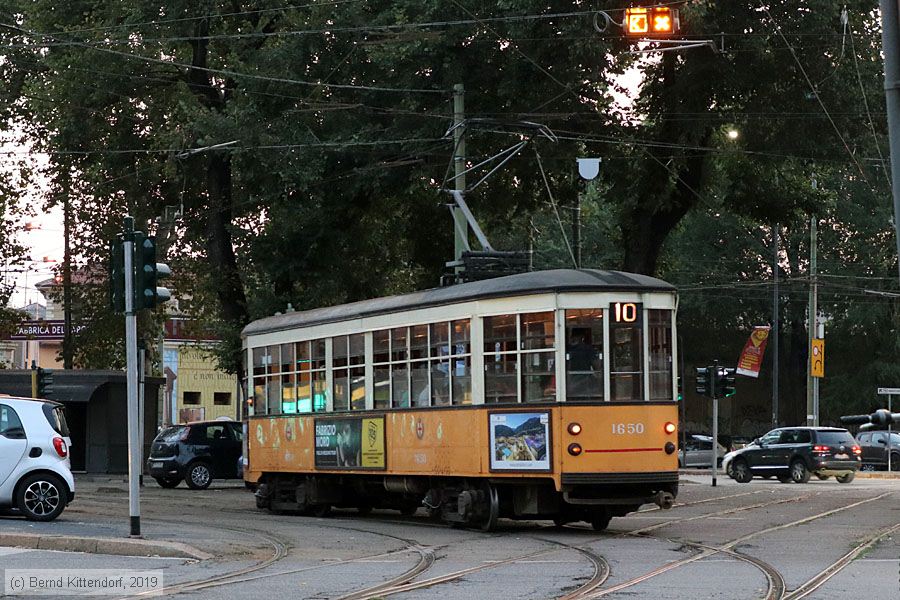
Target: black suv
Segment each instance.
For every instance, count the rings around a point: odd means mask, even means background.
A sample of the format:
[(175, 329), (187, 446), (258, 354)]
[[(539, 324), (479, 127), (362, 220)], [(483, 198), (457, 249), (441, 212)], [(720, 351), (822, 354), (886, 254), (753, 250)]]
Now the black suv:
[(888, 465), (888, 456), (890, 456), (890, 466), (892, 471), (900, 471), (900, 433), (894, 431), (890, 432), (890, 445), (887, 431), (871, 431), (859, 432), (856, 437), (862, 450), (862, 462), (864, 468), (887, 469)]
[(735, 452), (729, 460), (728, 474), (739, 483), (747, 483), (755, 476), (776, 476), (782, 482), (806, 483), (812, 474), (823, 480), (833, 475), (840, 483), (850, 483), (861, 465), (861, 449), (851, 434), (845, 429), (821, 427), (795, 427), (776, 429), (755, 440), (753, 444)]
[(238, 465), (242, 452), (242, 428), (240, 423), (228, 421), (210, 421), (171, 426), (161, 431), (153, 441), (148, 462), (148, 472), (163, 488), (174, 488), (184, 479), (190, 489), (206, 489), (214, 478), (231, 479), (239, 478)]

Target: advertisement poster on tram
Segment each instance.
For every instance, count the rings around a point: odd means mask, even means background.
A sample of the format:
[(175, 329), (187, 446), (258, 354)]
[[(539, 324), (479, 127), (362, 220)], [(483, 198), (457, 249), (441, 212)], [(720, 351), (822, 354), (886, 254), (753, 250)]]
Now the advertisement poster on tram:
[(355, 417), (357, 418), (315, 419), (315, 467), (320, 468), (343, 469), (385, 469), (385, 459), (384, 417), (369, 418)]
[(489, 414), (489, 421), (491, 452), (491, 470), (503, 470), (550, 471), (550, 429), (548, 412), (530, 412), (518, 413), (504, 412)]

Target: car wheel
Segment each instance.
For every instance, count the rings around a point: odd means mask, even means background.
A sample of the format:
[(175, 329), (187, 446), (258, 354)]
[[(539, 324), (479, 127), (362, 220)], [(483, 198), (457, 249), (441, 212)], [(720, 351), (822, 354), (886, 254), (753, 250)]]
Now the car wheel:
[(900, 471), (900, 454), (892, 453), (891, 456), (891, 471)]
[(835, 476), (835, 479), (840, 483), (849, 483), (854, 480), (855, 476), (855, 472), (851, 472), (844, 475), (839, 476)]
[(874, 472), (876, 469), (875, 465), (867, 463), (863, 463), (860, 469), (861, 471)]
[(190, 465), (187, 471), (186, 482), (189, 488), (195, 490), (201, 490), (206, 489), (210, 486), (212, 479), (212, 474), (209, 465), (203, 462), (195, 462)]
[(748, 483), (752, 480), (753, 476), (752, 472), (747, 462), (743, 460), (733, 462), (732, 467), (733, 479), (739, 483)]
[(50, 521), (56, 519), (63, 511), (66, 504), (65, 500), (66, 490), (65, 484), (58, 476), (46, 473), (38, 473), (27, 477), (19, 484), (16, 499), (16, 506), (28, 520), (37, 521)]
[(183, 479), (177, 477), (173, 478), (155, 477), (156, 482), (163, 488), (170, 489), (177, 487)]
[(807, 483), (809, 480), (811, 475), (804, 462), (798, 459), (791, 463), (790, 468), (790, 477), (793, 482), (798, 483)]
[(828, 475), (817, 473), (816, 472), (816, 477), (820, 480), (824, 481), (829, 479), (830, 476)]

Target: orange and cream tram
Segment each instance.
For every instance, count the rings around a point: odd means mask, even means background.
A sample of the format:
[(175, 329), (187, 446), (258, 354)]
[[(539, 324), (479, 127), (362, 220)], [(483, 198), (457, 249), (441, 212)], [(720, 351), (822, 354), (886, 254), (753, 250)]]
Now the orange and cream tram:
[(655, 278), (619, 272), (582, 269), (531, 272), (326, 308), (281, 314), (251, 322), (242, 332), (249, 379), (246, 482), (255, 486), (258, 507), (323, 515), (330, 507), (393, 508), (409, 514), (421, 506), (444, 521), (491, 529), (499, 517), (552, 519), (558, 523), (586, 520), (597, 529), (649, 502), (670, 508), (678, 489), (676, 376), (674, 370), (676, 293), (674, 287)]

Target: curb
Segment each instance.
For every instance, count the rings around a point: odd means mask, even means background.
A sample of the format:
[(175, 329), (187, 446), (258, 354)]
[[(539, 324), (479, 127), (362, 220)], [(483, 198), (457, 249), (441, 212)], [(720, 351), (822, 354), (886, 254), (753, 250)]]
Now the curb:
[(124, 556), (181, 558), (202, 560), (213, 559), (212, 555), (185, 544), (178, 542), (86, 537), (12, 533), (0, 533), (0, 546), (75, 552)]
[[(865, 471), (857, 470), (854, 478), (863, 479), (900, 480), (900, 472), (891, 472)], [(679, 475), (710, 475), (710, 469), (703, 470), (699, 469), (679, 469)], [(716, 473), (721, 477), (728, 477), (720, 467)]]

